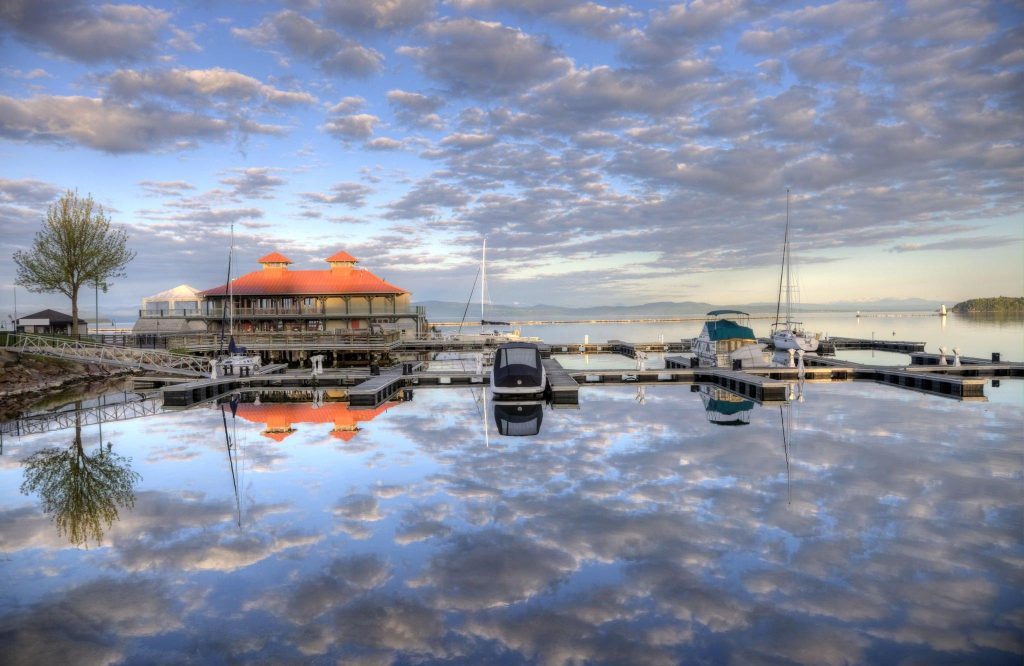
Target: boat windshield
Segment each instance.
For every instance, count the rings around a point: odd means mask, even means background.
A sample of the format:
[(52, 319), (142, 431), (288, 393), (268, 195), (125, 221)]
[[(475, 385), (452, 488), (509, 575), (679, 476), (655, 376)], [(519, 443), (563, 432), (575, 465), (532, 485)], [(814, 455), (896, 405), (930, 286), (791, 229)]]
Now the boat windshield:
[(501, 350), (501, 356), (498, 367), (504, 368), (510, 365), (524, 365), (533, 368), (538, 367), (537, 359), (538, 353), (535, 348), (507, 348)]

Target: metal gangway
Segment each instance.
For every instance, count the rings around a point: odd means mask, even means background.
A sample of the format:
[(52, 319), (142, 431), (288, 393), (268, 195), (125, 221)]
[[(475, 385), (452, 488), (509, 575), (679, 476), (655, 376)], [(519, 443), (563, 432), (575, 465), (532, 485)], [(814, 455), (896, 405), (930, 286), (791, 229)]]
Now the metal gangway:
[(208, 377), (210, 364), (207, 358), (159, 350), (151, 350), (102, 344), (82, 339), (19, 333), (0, 336), (5, 341), (4, 348), (15, 351), (64, 359), (84, 363), (89, 363), (144, 370), (194, 377)]
[(162, 412), (162, 401), (159, 397), (121, 402), (98, 404), (92, 406), (26, 416), (0, 424), (0, 436), (24, 436), (78, 427), (122, 421), (153, 415)]

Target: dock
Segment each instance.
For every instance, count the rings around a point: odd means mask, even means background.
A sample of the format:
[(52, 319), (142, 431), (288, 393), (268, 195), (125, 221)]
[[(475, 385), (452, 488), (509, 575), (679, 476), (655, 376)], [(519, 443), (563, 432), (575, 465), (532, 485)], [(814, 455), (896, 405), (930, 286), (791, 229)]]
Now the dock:
[[(888, 385), (893, 385), (926, 393), (965, 400), (984, 400), (984, 387), (988, 380), (983, 377), (997, 376), (989, 373), (982, 374), (982, 366), (956, 368), (952, 366), (948, 368), (954, 372), (934, 372), (922, 369), (902, 367), (877, 366), (812, 356), (808, 355), (804, 359), (807, 367), (830, 367), (833, 371), (840, 370), (855, 380), (866, 380)], [(1024, 373), (1024, 366), (1017, 364), (1018, 372)]]
[(548, 387), (550, 391), (552, 404), (559, 405), (577, 405), (579, 401), (579, 384), (571, 375), (556, 359), (541, 359), (546, 374)]

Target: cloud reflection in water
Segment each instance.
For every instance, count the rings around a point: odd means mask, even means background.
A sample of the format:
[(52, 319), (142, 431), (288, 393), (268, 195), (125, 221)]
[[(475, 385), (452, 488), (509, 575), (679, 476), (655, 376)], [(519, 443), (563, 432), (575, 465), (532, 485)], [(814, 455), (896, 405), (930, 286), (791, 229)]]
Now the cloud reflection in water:
[[(213, 431), (220, 415), (197, 409), (125, 425), (122, 447), (145, 462), (135, 510), (112, 527), (97, 556), (108, 579), (98, 579), (89, 560), (71, 554), (62, 586), (47, 597), (18, 586), (17, 607), (5, 601), (0, 648), (62, 634), (38, 614), (93, 593), (98, 580), (135, 585), (141, 575), (173, 597), (187, 592), (194, 606), (169, 606), (176, 638), (159, 642), (170, 657), (192, 643), (213, 654), (297, 661), (316, 655), (367, 663), (458, 659), (493, 662), (674, 664), (682, 660), (815, 663), (915, 660), (1020, 661), (1024, 600), (1016, 584), (1021, 578), (1021, 411), (1016, 405), (961, 403), (872, 385), (808, 385), (806, 402), (791, 407), (792, 439), (784, 450), (777, 408), (753, 408), (749, 425), (725, 429), (708, 422), (699, 396), (673, 386), (649, 387), (643, 404), (636, 404), (632, 387), (587, 389), (579, 411), (549, 411), (537, 436), (509, 437), (483, 436), (481, 405), (468, 390), (417, 391), (415, 399), (361, 423), (351, 441), (323, 447), (337, 421), (296, 427), (285, 442), (266, 442), (259, 423), (239, 422), (241, 469), (255, 463), (268, 472), (248, 481), (248, 520), (236, 526), (228, 468), (212, 439), (193, 437), (173, 459), (159, 455), (146, 430), (173, 422), (186, 431)], [(62, 548), (37, 510), (15, 505), (0, 513), (0, 549), (29, 576), (30, 562)], [(127, 659), (141, 659), (157, 638), (114, 621), (96, 639)], [(209, 617), (225, 637), (258, 627), (259, 642), (217, 641)], [(0, 487), (9, 493), (13, 472), (5, 466)], [(245, 446), (271, 448), (247, 460)]]

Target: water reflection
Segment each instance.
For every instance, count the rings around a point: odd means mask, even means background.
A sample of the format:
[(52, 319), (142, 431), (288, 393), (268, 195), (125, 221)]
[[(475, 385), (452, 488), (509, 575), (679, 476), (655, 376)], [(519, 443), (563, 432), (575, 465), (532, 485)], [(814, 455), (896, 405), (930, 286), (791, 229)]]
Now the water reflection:
[(91, 454), (86, 453), (83, 445), (80, 411), (76, 411), (76, 421), (73, 440), (66, 448), (46, 448), (31, 455), (23, 461), (24, 479), (20, 489), (23, 494), (38, 494), (43, 510), (52, 517), (59, 533), (74, 545), (88, 547), (90, 540), (101, 544), (105, 530), (119, 517), (120, 508), (133, 508), (135, 500), (135, 486), (142, 477), (131, 469), (131, 460), (113, 452), (110, 441), (104, 448), (101, 437), (99, 448)]
[(506, 436), (533, 436), (539, 434), (543, 418), (544, 403), (539, 401), (499, 403), (494, 403), (494, 419), (499, 434)]
[[(1024, 606), (1021, 590), (1020, 405), (959, 403), (889, 387), (850, 383), (793, 385), (791, 402), (781, 408), (751, 405), (743, 427), (723, 428), (709, 420), (703, 398), (675, 385), (648, 385), (642, 406), (632, 385), (584, 390), (579, 410), (539, 411), (533, 439), (508, 438), (489, 448), (479, 429), (528, 424), (483, 402), (477, 389), (418, 389), (415, 398), (359, 423), (358, 437), (342, 445), (335, 438), (336, 419), (274, 421), (292, 429), (283, 442), (267, 436), (269, 419), (242, 417), (256, 397), (242, 394), (233, 423), (229, 402), (219, 410), (197, 409), (127, 422), (117, 440), (146, 462), (146, 483), (135, 511), (112, 530), (106, 547), (85, 558), (73, 551), (58, 559), (22, 506), (0, 511), (0, 546), (21, 583), (0, 600), (1, 654), (30, 655), (32, 645), (75, 643), (81, 663), (91, 642), (104, 647), (95, 661), (145, 663), (156, 653), (165, 661), (227, 662), (648, 664), (709, 663), (1019, 663)], [(237, 531), (224, 459), (225, 442), (249, 459), (260, 446), (277, 453), (260, 471), (259, 500)], [(69, 630), (53, 619), (101, 605), (111, 592), (125, 594), (124, 613)], [(36, 560), (65, 560), (58, 577), (35, 572)], [(169, 432), (184, 449), (176, 459), (146, 457), (169, 447)]]

